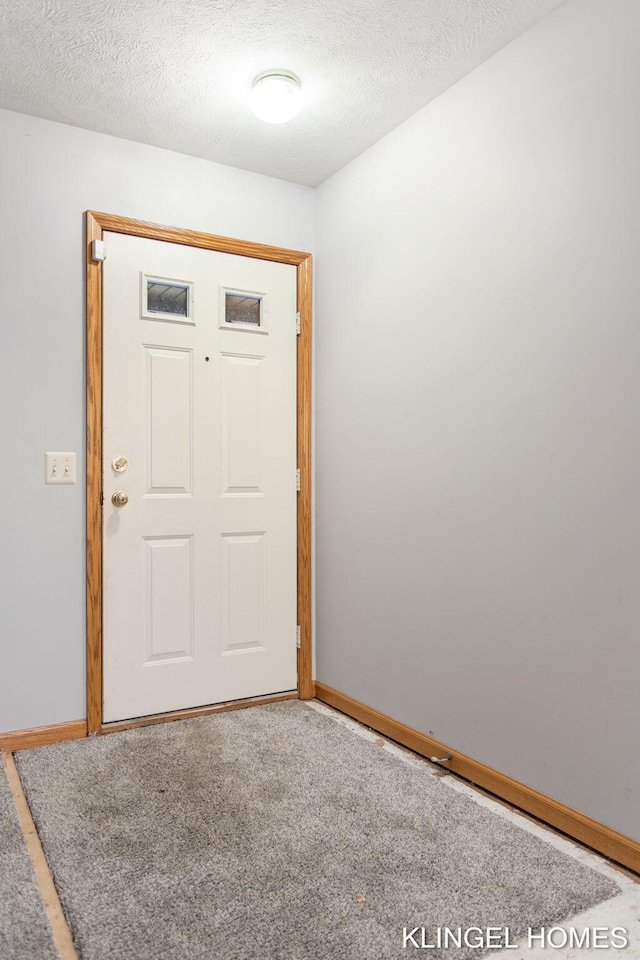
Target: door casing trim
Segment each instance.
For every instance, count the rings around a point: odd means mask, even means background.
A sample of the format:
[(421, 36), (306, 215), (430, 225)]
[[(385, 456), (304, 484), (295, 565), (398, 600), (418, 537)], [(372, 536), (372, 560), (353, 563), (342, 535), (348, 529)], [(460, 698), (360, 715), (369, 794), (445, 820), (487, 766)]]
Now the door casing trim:
[(297, 338), (297, 465), (301, 472), (300, 490), (297, 497), (297, 621), (301, 629), (300, 647), (298, 651), (298, 695), (301, 700), (313, 698), (311, 631), (312, 627), (311, 591), (311, 342), (312, 256), (308, 253), (152, 223), (90, 210), (86, 212), (86, 402), (87, 414), (86, 437), (86, 543), (87, 576), (86, 589), (87, 615), (87, 729), (89, 735), (107, 732), (102, 717), (103, 608), (102, 603), (102, 393), (103, 357), (102, 262), (92, 260), (92, 240), (102, 240), (104, 231), (124, 234), (294, 265), (297, 271), (297, 309), (300, 314), (300, 334)]

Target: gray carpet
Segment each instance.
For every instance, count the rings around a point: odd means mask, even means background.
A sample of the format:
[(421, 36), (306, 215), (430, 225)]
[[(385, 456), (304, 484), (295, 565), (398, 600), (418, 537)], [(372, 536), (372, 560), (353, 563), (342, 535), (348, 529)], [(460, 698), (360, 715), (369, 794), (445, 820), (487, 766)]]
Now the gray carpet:
[[(374, 960), (407, 957), (401, 938), (403, 926), (511, 926), (512, 932), (559, 921), (618, 893), (616, 884), (452, 789), (423, 764), (417, 768), (301, 702), (291, 701), (26, 751), (18, 756), (19, 769), (55, 880), (83, 960)], [(428, 953), (454, 960), (478, 956), (479, 951), (452, 948)]]
[(31, 862), (21, 831), (5, 775), (4, 768), (0, 760), (0, 959), (5, 960), (54, 960), (57, 956)]

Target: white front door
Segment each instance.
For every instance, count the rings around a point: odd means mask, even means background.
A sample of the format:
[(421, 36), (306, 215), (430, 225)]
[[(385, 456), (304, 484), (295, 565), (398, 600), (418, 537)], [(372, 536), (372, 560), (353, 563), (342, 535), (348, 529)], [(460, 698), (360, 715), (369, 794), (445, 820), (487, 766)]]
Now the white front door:
[[(107, 722), (296, 689), (296, 270), (294, 266), (107, 232), (103, 287), (104, 349), (103, 489), (104, 493), (103, 600), (104, 718)], [(119, 491), (129, 498), (119, 507), (111, 499)]]

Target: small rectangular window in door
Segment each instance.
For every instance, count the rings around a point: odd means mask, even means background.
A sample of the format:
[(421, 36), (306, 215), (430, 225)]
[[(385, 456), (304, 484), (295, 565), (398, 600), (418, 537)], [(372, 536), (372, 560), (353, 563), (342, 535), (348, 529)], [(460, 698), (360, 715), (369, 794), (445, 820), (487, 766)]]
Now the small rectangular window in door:
[(263, 293), (228, 289), (223, 287), (221, 301), (221, 315), (220, 328), (230, 328), (252, 332), (266, 333), (268, 316), (267, 305), (267, 295)]
[(141, 317), (147, 319), (162, 320), (172, 322), (193, 323), (193, 306), (192, 283), (188, 281), (174, 280), (141, 274)]

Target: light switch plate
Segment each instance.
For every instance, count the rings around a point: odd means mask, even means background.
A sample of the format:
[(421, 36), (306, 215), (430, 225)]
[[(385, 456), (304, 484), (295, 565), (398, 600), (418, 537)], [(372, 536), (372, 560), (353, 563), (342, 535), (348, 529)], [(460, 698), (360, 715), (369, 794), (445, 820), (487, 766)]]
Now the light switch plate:
[(76, 454), (73, 452), (47, 452), (45, 455), (45, 482), (48, 484), (71, 484), (76, 483)]

